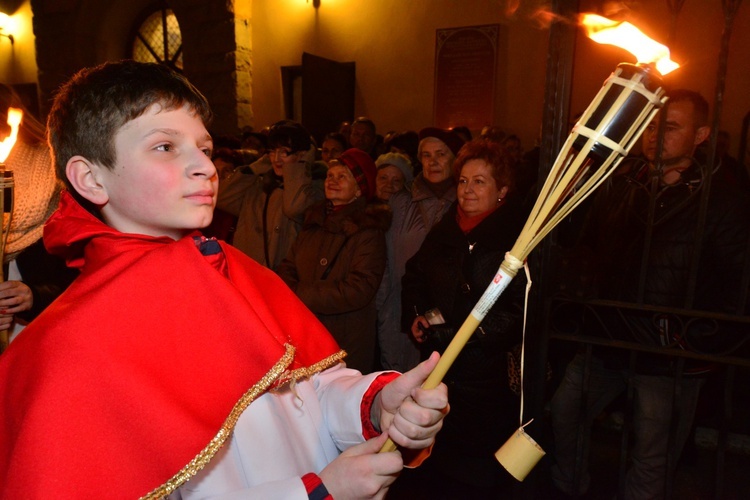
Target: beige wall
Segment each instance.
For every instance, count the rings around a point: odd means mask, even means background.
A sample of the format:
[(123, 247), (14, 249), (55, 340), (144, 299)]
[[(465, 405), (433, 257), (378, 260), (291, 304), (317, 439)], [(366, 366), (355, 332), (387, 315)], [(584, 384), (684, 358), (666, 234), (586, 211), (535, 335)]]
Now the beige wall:
[[(538, 132), (542, 113), (548, 30), (539, 26), (532, 15), (541, 1), (522, 1), (513, 16), (506, 16), (504, 6), (510, 3), (502, 0), (382, 0), (366, 2), (362, 0), (323, 0), (317, 12), (307, 0), (254, 0), (252, 14), (253, 36), (253, 105), (256, 127), (261, 127), (283, 117), (279, 66), (300, 64), (302, 51), (340, 61), (355, 61), (357, 65), (356, 114), (371, 116), (382, 132), (392, 129), (417, 129), (432, 124), (435, 29), (497, 23), (502, 26), (499, 56), (499, 70), (495, 112), (496, 124), (520, 135), (526, 148), (531, 146)], [(665, 80), (666, 86), (691, 88), (700, 91), (713, 105), (723, 16), (720, 2), (686, 2), (679, 16), (672, 48), (673, 58), (684, 65)], [(743, 117), (750, 109), (750, 29), (750, 9), (742, 7), (735, 21), (730, 50), (729, 69), (721, 127), (731, 131), (732, 152), (736, 152)], [(585, 109), (603, 82), (619, 62), (635, 62), (630, 55), (617, 48), (599, 45), (579, 35), (577, 42), (571, 109), (572, 114)], [(640, 27), (649, 35), (665, 43), (670, 40), (670, 16), (666, 1), (645, 1), (631, 4), (637, 8), (626, 13), (629, 20)], [(594, 9), (603, 2), (591, 0), (581, 2), (582, 9)]]
[(261, 127), (283, 117), (280, 66), (300, 64), (303, 51), (342, 62), (355, 60), (357, 83), (355, 109), (357, 115), (368, 115), (376, 122), (379, 131), (417, 129), (433, 124), (433, 86), (435, 29), (498, 23), (502, 25), (499, 53), (498, 91), (496, 97), (496, 123), (521, 135), (529, 145), (536, 136), (541, 118), (548, 31), (535, 28), (528, 22), (506, 18), (499, 1), (427, 0), (382, 0), (366, 2), (362, 0), (321, 0), (322, 5), (317, 11), (304, 0), (255, 0), (253, 4), (253, 85), (255, 125)]
[[(520, 135), (528, 149), (538, 133), (542, 112), (548, 32), (531, 18), (541, 0), (392, 0), (321, 0), (321, 8), (313, 9), (311, 0), (235, 0), (235, 13), (250, 20), (246, 26), (242, 19), (234, 27), (243, 30), (242, 37), (252, 35), (251, 62), (237, 61), (252, 81), (238, 87), (253, 109), (238, 113), (239, 125), (251, 123), (258, 129), (283, 117), (280, 66), (300, 64), (302, 51), (340, 61), (357, 62), (356, 114), (372, 116), (381, 131), (419, 128), (432, 124), (435, 29), (497, 23), (501, 25), (495, 117), (496, 124)], [(70, 0), (62, 3), (38, 2), (49, 11), (70, 11), (54, 27), (68, 43), (57, 57), (65, 62), (53, 65), (50, 76), (61, 80), (84, 64), (94, 64), (123, 54), (122, 42), (132, 21), (132, 11), (139, 9), (147, 0)], [(674, 30), (673, 58), (684, 65), (666, 79), (667, 86), (696, 88), (713, 103), (723, 18), (721, 2), (686, 1)], [(736, 152), (742, 119), (750, 109), (750, 33), (750, 8), (743, 4), (734, 23), (721, 127), (731, 131), (732, 152)], [(577, 43), (571, 112), (583, 111), (618, 62), (633, 60), (617, 48), (598, 45), (579, 35)], [(18, 23), (13, 48), (6, 38), (0, 38), (0, 81), (10, 83), (34, 83), (38, 81), (35, 43), (31, 28), (31, 0), (26, 0), (12, 18)], [(670, 17), (666, 0), (630, 2), (636, 9), (628, 12), (629, 19), (657, 40), (670, 41)], [(603, 4), (598, 0), (581, 0), (582, 11)], [(517, 3), (521, 6), (512, 16), (505, 14), (505, 5)], [(209, 54), (194, 55), (210, 67)], [(57, 18), (47, 19), (40, 29), (48, 29)], [(180, 21), (190, 27), (197, 21), (184, 19)], [(87, 47), (76, 46), (75, 36)], [(95, 30), (82, 28), (95, 25)], [(239, 58), (248, 54), (237, 52)]]
[(35, 43), (32, 27), (32, 20), (30, 1), (26, 0), (15, 13), (10, 15), (12, 33), (15, 39), (12, 45), (7, 37), (0, 37), (0, 81), (10, 84), (34, 83), (38, 81), (36, 60)]

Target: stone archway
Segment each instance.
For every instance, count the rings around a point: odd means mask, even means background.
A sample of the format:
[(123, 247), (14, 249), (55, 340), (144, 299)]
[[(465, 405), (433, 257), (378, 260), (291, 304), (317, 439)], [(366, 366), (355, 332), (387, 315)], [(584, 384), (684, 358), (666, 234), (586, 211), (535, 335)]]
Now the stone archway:
[[(218, 134), (236, 134), (244, 125), (252, 125), (251, 94), (251, 71), (250, 2), (227, 2), (223, 0), (206, 0), (199, 2), (187, 0), (172, 0), (167, 2), (178, 18), (183, 36), (185, 74), (208, 98), (215, 112), (213, 131)], [(34, 31), (36, 39), (42, 112), (46, 115), (55, 91), (59, 85), (81, 68), (127, 57), (130, 30), (141, 11), (153, 2), (152, 0), (114, 0), (107, 2), (96, 0), (71, 0), (64, 2), (46, 2), (42, 0), (31, 0)]]

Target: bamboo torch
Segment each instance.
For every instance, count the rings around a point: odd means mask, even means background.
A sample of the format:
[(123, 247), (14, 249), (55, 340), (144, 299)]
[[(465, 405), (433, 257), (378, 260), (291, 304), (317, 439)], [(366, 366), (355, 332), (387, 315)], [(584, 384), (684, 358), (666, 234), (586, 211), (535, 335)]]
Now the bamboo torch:
[[(9, 108), (7, 115), (7, 122), (11, 129), (10, 133), (0, 144), (0, 207), (2, 207), (2, 225), (0, 237), (0, 282), (6, 279), (4, 268), (5, 247), (10, 230), (12, 220), (14, 183), (13, 171), (6, 169), (5, 161), (8, 157), (17, 139), (18, 132), (23, 114), (22, 110), (15, 108)], [(8, 347), (9, 333), (7, 329), (0, 332), (0, 354)]]
[[(501, 264), (494, 278), (456, 334), (433, 371), (423, 384), (423, 388), (434, 388), (439, 384), (477, 327), (524, 263), (530, 253), (550, 231), (599, 186), (606, 180), (632, 148), (655, 115), (666, 101), (661, 75), (678, 66), (670, 60), (667, 48), (652, 41), (638, 32), (637, 39), (639, 46), (648, 45), (657, 49), (655, 54), (646, 55), (641, 47), (632, 52), (639, 60), (638, 64), (621, 63), (604, 83), (601, 89), (572, 130), (550, 171), (533, 208), (517, 240)], [(522, 425), (498, 452), (496, 456), (503, 466), (521, 482), (545, 452), (524, 432)], [(616, 44), (630, 50), (626, 41), (613, 41), (618, 38), (613, 32), (632, 38), (637, 29), (628, 23), (618, 23), (599, 16), (588, 14), (583, 16), (582, 22), (587, 28), (589, 36), (600, 43)], [(389, 439), (380, 451), (393, 451), (397, 446)], [(658, 62), (666, 57), (667, 63)]]

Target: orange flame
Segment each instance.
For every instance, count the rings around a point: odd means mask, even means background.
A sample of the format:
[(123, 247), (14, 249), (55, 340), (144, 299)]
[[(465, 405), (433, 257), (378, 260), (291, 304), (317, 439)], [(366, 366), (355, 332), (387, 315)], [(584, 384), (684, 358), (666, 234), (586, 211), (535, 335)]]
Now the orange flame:
[(631, 23), (614, 21), (595, 14), (581, 14), (581, 23), (586, 30), (586, 35), (598, 43), (615, 45), (628, 51), (636, 57), (639, 63), (649, 64), (654, 63), (658, 71), (664, 75), (676, 69), (680, 66), (670, 59), (670, 53), (667, 47), (649, 38)]
[(23, 113), (22, 110), (15, 108), (8, 108), (7, 123), (11, 128), (11, 132), (0, 144), (0, 163), (4, 162), (9, 155), (16, 141), (20, 124), (22, 120)]

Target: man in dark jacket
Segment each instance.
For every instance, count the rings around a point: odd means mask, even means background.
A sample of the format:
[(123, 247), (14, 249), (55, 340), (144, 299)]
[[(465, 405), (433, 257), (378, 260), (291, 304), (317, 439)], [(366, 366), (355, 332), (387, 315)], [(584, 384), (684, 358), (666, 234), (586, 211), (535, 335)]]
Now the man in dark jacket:
[[(684, 328), (681, 338), (673, 335), (677, 325), (673, 316), (648, 311), (648, 306), (735, 314), (743, 307), (738, 302), (750, 220), (748, 203), (734, 187), (726, 184), (695, 159), (696, 147), (709, 136), (708, 104), (700, 94), (685, 90), (672, 91), (666, 108), (643, 133), (643, 159), (628, 160), (596, 196), (584, 232), (584, 240), (593, 252), (598, 298), (632, 304), (618, 312), (605, 308), (585, 333), (600, 336), (605, 332), (617, 339), (656, 347), (679, 344), (687, 348), (703, 340), (697, 328)], [(569, 365), (551, 404), (555, 441), (553, 479), (557, 487), (568, 494), (584, 494), (589, 482), (587, 471), (588, 435), (584, 439), (582, 470), (576, 472), (577, 433), (582, 419), (587, 425), (616, 397), (626, 389), (629, 378), (634, 391), (632, 459), (624, 487), (625, 499), (658, 498), (664, 497), (670, 432), (674, 432), (674, 461), (689, 435), (703, 379), (689, 375), (687, 368), (678, 374), (674, 357), (639, 354), (633, 369), (628, 362), (628, 352), (598, 349), (591, 360), (586, 415), (580, 411), (585, 358), (579, 354)], [(661, 127), (665, 131), (660, 152), (657, 138)], [(714, 334), (709, 343), (719, 343)], [(701, 221), (705, 203), (705, 222)], [(666, 113), (666, 123), (659, 124)]]

